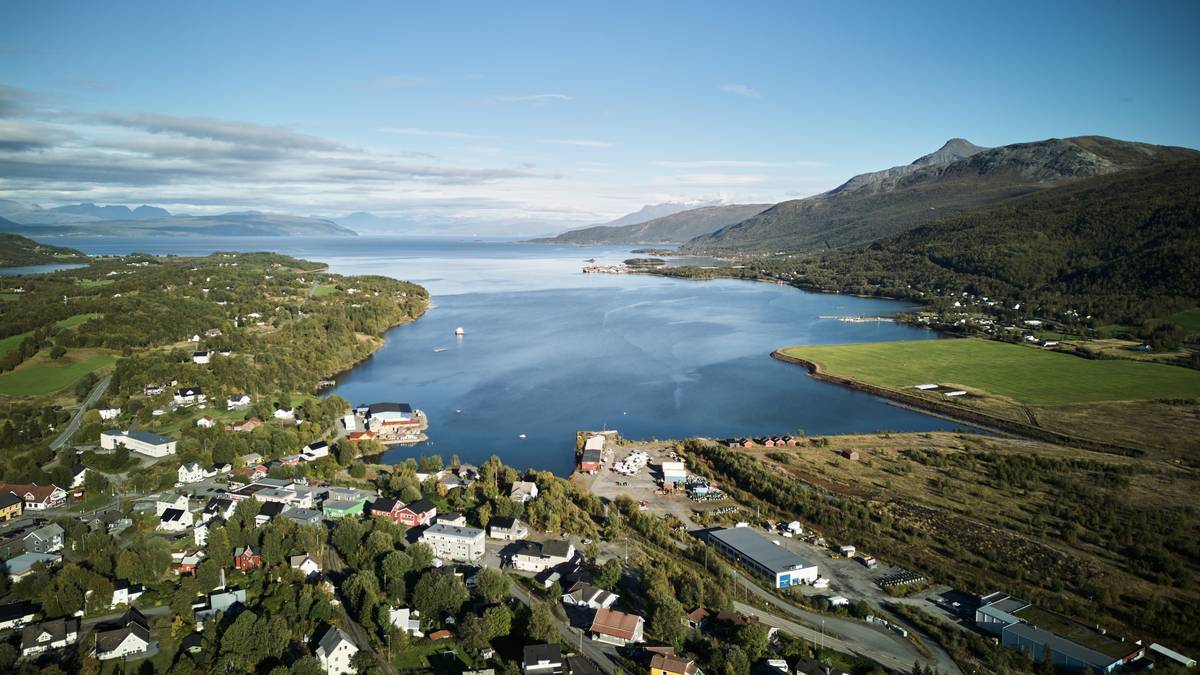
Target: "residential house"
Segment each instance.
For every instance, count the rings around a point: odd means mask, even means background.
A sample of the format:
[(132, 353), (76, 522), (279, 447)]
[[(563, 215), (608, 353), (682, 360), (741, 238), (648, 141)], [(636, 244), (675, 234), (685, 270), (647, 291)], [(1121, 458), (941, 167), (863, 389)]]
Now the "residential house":
[(285, 518), (302, 525), (317, 525), (321, 524), (323, 517), (322, 512), (306, 508), (293, 507), (286, 509), (281, 515)]
[(264, 460), (263, 456), (259, 453), (255, 452), (251, 452), (241, 456), (238, 458), (243, 465), (254, 465), (261, 464)]
[(193, 351), (192, 358), (193, 363), (203, 365), (210, 363), (210, 352), (206, 351)]
[(330, 449), (327, 443), (323, 441), (317, 441), (304, 446), (300, 454), (303, 461), (313, 461), (330, 455)]
[(351, 665), (352, 658), (358, 653), (359, 649), (351, 640), (347, 634), (337, 627), (330, 627), (320, 640), (316, 652), (316, 656), (323, 669), (330, 675), (352, 675), (357, 671)]
[(18, 581), (32, 573), (34, 565), (41, 564), (48, 566), (53, 566), (61, 562), (62, 556), (56, 553), (45, 553), (27, 552), (4, 561), (4, 566), (12, 581)]
[(7, 491), (0, 494), (0, 521), (6, 522), (22, 514), (25, 502), (23, 498), (12, 492)]
[(431, 501), (426, 499), (422, 499), (403, 507), (399, 512), (398, 517), (400, 523), (409, 527), (415, 527), (429, 525), (437, 515), (437, 510), (436, 505)]
[(196, 426), (202, 428), (213, 428), (216, 424), (214, 419), (210, 416), (204, 416), (197, 419), (195, 423)]
[(607, 609), (613, 605), (619, 596), (610, 592), (583, 581), (577, 581), (569, 587), (562, 597), (563, 604), (585, 607), (592, 609)]
[(304, 575), (306, 579), (311, 579), (320, 574), (322, 570), (320, 563), (312, 556), (307, 554), (303, 554), (289, 557), (289, 567), (298, 570)]
[(225, 498), (211, 498), (201, 512), (201, 520), (207, 522), (216, 519), (224, 521), (228, 520), (232, 515), (236, 508), (236, 503), (232, 500)]
[(576, 550), (571, 543), (564, 541), (550, 541), (542, 543), (525, 541), (509, 556), (509, 562), (515, 569), (537, 573), (571, 561), (576, 557)]
[(132, 656), (146, 655), (150, 649), (150, 625), (145, 616), (135, 608), (130, 608), (119, 621), (96, 632), (95, 637), (94, 655), (100, 660), (110, 660), (120, 658), (127, 659)]
[(202, 624), (207, 621), (216, 617), (220, 614), (228, 615), (236, 613), (245, 606), (247, 592), (243, 589), (233, 589), (210, 594), (206, 603), (201, 603), (200, 607), (194, 607), (194, 617), (198, 629), (202, 629)]
[(273, 417), (278, 420), (295, 420), (295, 413), (293, 408), (289, 407), (277, 407), (273, 413)]
[(246, 572), (252, 569), (262, 566), (261, 554), (252, 547), (240, 547), (235, 550), (234, 557), (234, 567), (239, 570)]
[(610, 609), (598, 609), (594, 617), (590, 630), (592, 639), (618, 646), (644, 641), (644, 619), (640, 616)]
[(26, 600), (19, 601), (0, 605), (0, 632), (21, 628), (32, 622), (35, 617), (40, 611), (40, 607)]
[(63, 548), (65, 532), (61, 526), (55, 523), (51, 523), (27, 534), (22, 541), (25, 551), (35, 553), (53, 553), (59, 551)]
[(248, 395), (240, 393), (235, 393), (226, 398), (226, 406), (227, 410), (236, 410), (248, 408), (251, 404), (251, 399)]
[(254, 431), (262, 426), (262, 422), (256, 417), (251, 417), (251, 418), (225, 426), (227, 431), (245, 433), (253, 432)]
[(74, 491), (80, 490), (83, 488), (87, 472), (87, 467), (81, 463), (77, 462), (71, 466), (72, 481), (71, 481), (70, 488)]
[(439, 524), (458, 526), (467, 526), (467, 520), (465, 514), (460, 512), (452, 511), (446, 513), (438, 514), (435, 518), (435, 522)]
[(489, 537), (500, 540), (513, 541), (522, 539), (528, 535), (529, 531), (527, 526), (519, 520), (509, 517), (492, 517), (488, 524)]
[(120, 445), (132, 451), (151, 457), (158, 458), (176, 453), (176, 441), (172, 438), (142, 430), (115, 430), (102, 431), (100, 438), (100, 444), (103, 449), (114, 450)]
[(369, 514), (373, 517), (381, 517), (390, 519), (400, 524), (400, 512), (405, 506), (402, 501), (381, 497), (371, 503), (369, 507)]
[(206, 396), (200, 388), (191, 387), (175, 390), (173, 400), (178, 405), (194, 405), (206, 402)]
[(523, 651), (522, 671), (526, 675), (562, 675), (566, 672), (560, 644), (539, 644), (526, 646)]
[(101, 420), (106, 421), (117, 418), (121, 412), (121, 408), (114, 407), (112, 408), (102, 408), (98, 410)]
[(80, 621), (77, 617), (68, 618), (62, 617), (27, 626), (23, 629), (21, 639), (21, 658), (32, 658), (49, 651), (62, 649), (79, 641)]
[(29, 484), (14, 484), (0, 483), (0, 494), (12, 493), (21, 498), (24, 503), (22, 511), (41, 510), (60, 507), (66, 503), (67, 491), (52, 484), (45, 485)]
[(203, 481), (206, 476), (206, 472), (198, 462), (192, 462), (181, 465), (177, 470), (178, 482), (187, 484)]
[(476, 561), (483, 557), (485, 550), (485, 537), (483, 529), (439, 524), (430, 525), (422, 534), (420, 540), (430, 546), (436, 556), (441, 559), (468, 562)]
[(389, 613), (391, 625), (400, 630), (414, 637), (425, 637), (420, 628), (419, 612), (408, 608), (391, 608)]
[(185, 509), (173, 508), (167, 508), (159, 515), (160, 521), (157, 529), (166, 532), (181, 532), (191, 528), (193, 524), (194, 518), (193, 514), (189, 511)]
[(698, 630), (702, 629), (709, 618), (711, 614), (708, 610), (702, 607), (698, 607), (686, 615), (683, 621), (689, 628)]
[(538, 488), (535, 482), (529, 481), (515, 481), (511, 487), (510, 494), (510, 499), (514, 502), (524, 504), (536, 498), (538, 494)]
[(233, 475), (244, 477), (252, 481), (257, 481), (267, 477), (269, 472), (266, 466), (260, 464), (256, 465), (249, 465), (232, 470)]
[(347, 439), (352, 443), (356, 444), (361, 441), (368, 440), (373, 440), (376, 436), (372, 431), (352, 431), (347, 434)]
[(283, 503), (275, 501), (266, 501), (261, 504), (258, 512), (255, 517), (255, 523), (256, 527), (261, 527), (265, 525), (272, 519), (282, 514), (286, 507)]
[(174, 570), (177, 575), (188, 575), (195, 576), (195, 572), (197, 567), (203, 558), (198, 554), (191, 554), (182, 557)]
[(696, 675), (698, 670), (694, 660), (680, 656), (656, 653), (651, 657), (650, 664), (650, 675)]
[(139, 584), (135, 585), (123, 580), (114, 581), (114, 589), (110, 608), (114, 609), (122, 605), (132, 605), (134, 601), (144, 593), (144, 587)]

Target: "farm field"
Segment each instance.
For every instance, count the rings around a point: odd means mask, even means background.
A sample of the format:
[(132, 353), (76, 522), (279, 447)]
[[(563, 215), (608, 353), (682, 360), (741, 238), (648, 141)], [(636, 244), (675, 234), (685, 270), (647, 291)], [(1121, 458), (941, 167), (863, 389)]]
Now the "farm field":
[(1046, 406), (1104, 401), (1200, 398), (1200, 371), (1158, 364), (1119, 360), (1090, 360), (1045, 350), (980, 339), (948, 339), (830, 346), (793, 347), (781, 350), (783, 354), (815, 362), (825, 373), (893, 389), (906, 389), (921, 383), (938, 383), (976, 390), (1030, 404)]
[(116, 361), (116, 357), (108, 353), (97, 350), (71, 350), (59, 360), (51, 360), (43, 353), (33, 357), (11, 372), (0, 375), (0, 395), (23, 397), (50, 394), (72, 385), (89, 372), (93, 372), (111, 365)]
[(62, 328), (72, 328), (82, 324), (93, 319), (98, 318), (103, 315), (96, 313), (86, 313), (84, 314), (77, 314), (56, 322), (56, 325)]
[(1176, 313), (1165, 320), (1176, 323), (1183, 327), (1185, 335), (1195, 335), (1200, 334), (1200, 307)]
[(30, 335), (30, 332), (25, 332), (0, 339), (0, 357), (16, 349), (25, 338)]

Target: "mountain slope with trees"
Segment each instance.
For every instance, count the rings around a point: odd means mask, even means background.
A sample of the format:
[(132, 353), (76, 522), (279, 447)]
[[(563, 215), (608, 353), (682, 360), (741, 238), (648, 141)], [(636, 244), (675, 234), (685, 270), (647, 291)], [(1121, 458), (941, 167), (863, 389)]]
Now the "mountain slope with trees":
[[(55, 263), (83, 262), (87, 260), (87, 256), (75, 249), (46, 245), (15, 234), (0, 233), (0, 267), (22, 266)], [(0, 230), (5, 230), (14, 224), (0, 217)]]
[(606, 244), (679, 244), (749, 218), (768, 208), (769, 204), (737, 204), (708, 206), (678, 212), (643, 222), (626, 225), (601, 225), (567, 232), (554, 237), (534, 240), (539, 243)]
[(804, 199), (783, 202), (751, 218), (689, 241), (685, 248), (695, 252), (723, 253), (810, 252), (869, 242), (910, 230), (948, 216), (998, 204), (1074, 181), (1183, 160), (1200, 158), (1200, 152), (1190, 149), (1151, 145), (1092, 136), (1048, 140), (983, 149), (960, 139), (952, 139), (940, 150), (909, 165), (857, 176), (829, 192)]

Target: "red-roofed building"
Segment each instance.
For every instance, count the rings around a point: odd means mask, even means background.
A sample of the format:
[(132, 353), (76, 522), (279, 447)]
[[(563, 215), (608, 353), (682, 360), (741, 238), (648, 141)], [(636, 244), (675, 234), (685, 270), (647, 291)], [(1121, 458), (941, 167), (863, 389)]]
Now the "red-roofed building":
[(253, 547), (244, 547), (236, 549), (234, 557), (234, 567), (244, 572), (262, 566), (262, 562), (261, 555), (255, 551)]
[(67, 491), (52, 484), (47, 485), (25, 484), (6, 484), (0, 483), (0, 493), (13, 493), (22, 499), (24, 503), (24, 510), (42, 510), (60, 507), (65, 504), (67, 497)]
[(640, 616), (609, 609), (598, 609), (590, 629), (593, 639), (620, 646), (643, 641), (644, 619)]

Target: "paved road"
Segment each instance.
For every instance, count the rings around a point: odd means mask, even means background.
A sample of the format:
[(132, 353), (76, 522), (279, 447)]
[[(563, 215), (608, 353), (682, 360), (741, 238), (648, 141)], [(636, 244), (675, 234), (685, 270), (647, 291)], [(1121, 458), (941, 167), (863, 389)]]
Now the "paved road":
[[(592, 640), (582, 635), (583, 630), (572, 628), (567, 621), (560, 618), (554, 613), (554, 621), (565, 641), (573, 650), (590, 659), (603, 672), (607, 675), (615, 675), (617, 669), (613, 661), (617, 654), (615, 646)], [(516, 579), (510, 585), (510, 595), (528, 606), (532, 606), (532, 595), (520, 585)]]
[[(349, 635), (352, 641), (361, 649), (366, 649), (374, 655), (381, 670), (387, 675), (397, 675), (397, 671), (385, 655), (378, 651), (364, 628), (350, 617), (345, 607), (345, 598), (339, 607), (343, 619), (342, 626)], [(328, 575), (339, 577), (337, 584), (339, 588), (346, 577), (347, 568), (340, 556), (331, 546), (325, 546), (321, 558), (322, 567)]]
[(107, 390), (111, 382), (112, 376), (108, 375), (100, 380), (86, 398), (80, 405), (67, 426), (50, 444), (51, 450), (57, 450), (67, 443), (71, 437), (78, 429), (87, 410), (96, 403)]
[[(744, 577), (739, 590), (747, 590), (779, 613), (773, 617), (777, 624), (768, 620), (769, 614), (742, 603), (735, 603), (741, 612), (758, 615), (766, 623), (818, 643), (822, 635), (821, 631), (804, 626), (790, 619), (802, 621), (810, 626), (823, 624), (826, 630), (826, 645), (837, 650), (860, 655), (905, 673), (910, 672), (914, 662), (919, 661), (929, 665), (929, 660), (919, 654), (909, 641), (886, 629), (854, 619), (823, 615), (791, 605)], [(940, 646), (929, 640), (923, 640), (935, 655), (934, 665), (943, 673), (950, 675), (961, 675), (959, 668)], [(829, 637), (830, 632), (838, 637), (836, 642)], [(733, 571), (741, 577), (740, 571)]]

